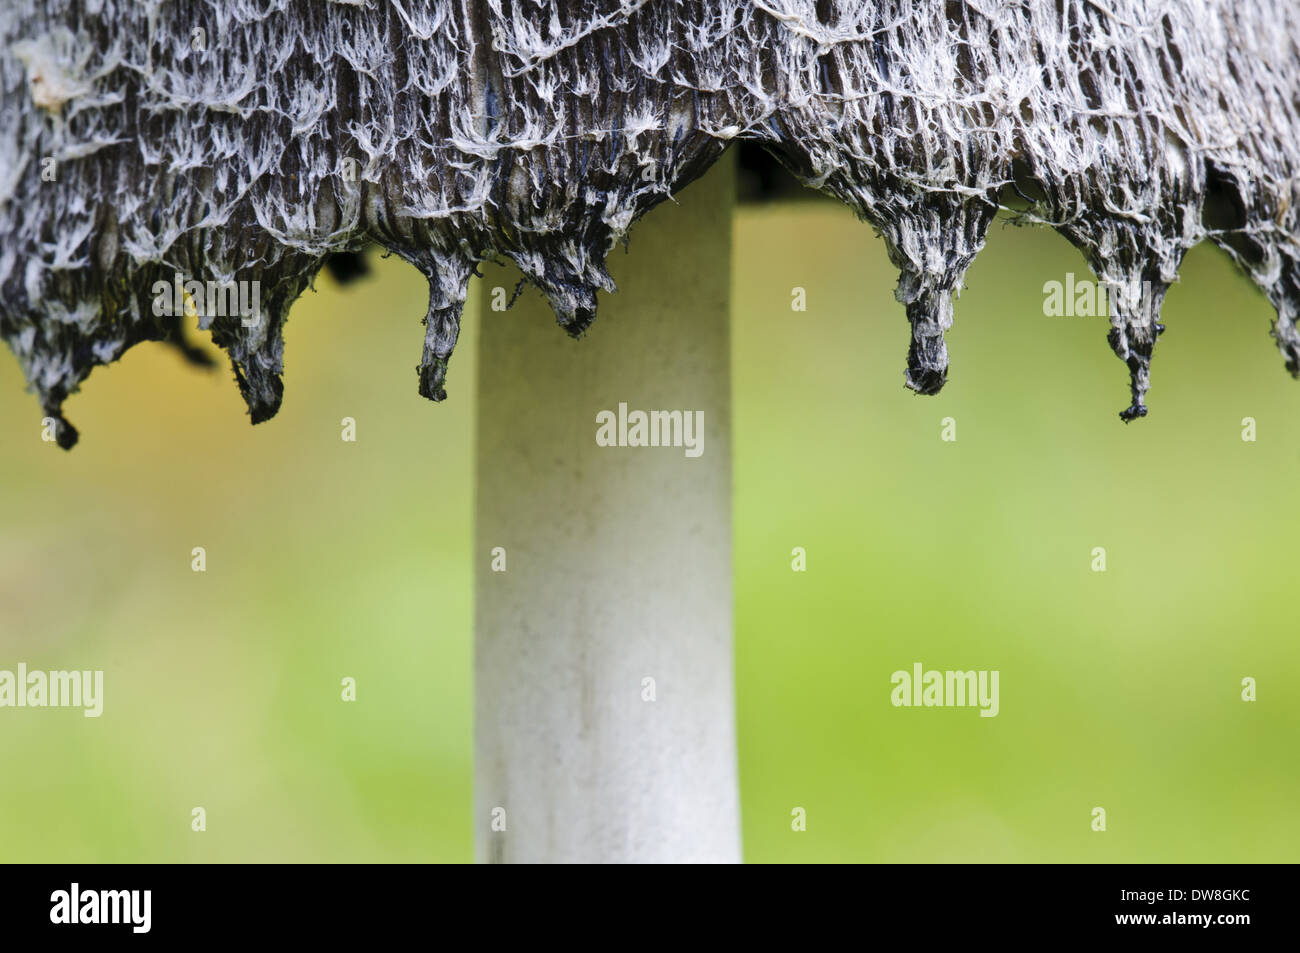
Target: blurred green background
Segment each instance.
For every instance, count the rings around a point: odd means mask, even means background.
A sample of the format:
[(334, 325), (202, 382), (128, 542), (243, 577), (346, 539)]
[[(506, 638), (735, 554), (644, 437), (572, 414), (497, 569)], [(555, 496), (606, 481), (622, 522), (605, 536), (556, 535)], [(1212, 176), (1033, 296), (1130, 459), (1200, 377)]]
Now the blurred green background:
[[(1194, 249), (1167, 301), (1148, 418), (1125, 427), (1115, 414), (1128, 404), (1126, 370), (1105, 344), (1105, 318), (1044, 318), (1043, 282), (1089, 275), (1079, 256), (1053, 232), (998, 226), (969, 276), (949, 341), (953, 373), (941, 396), (922, 399), (903, 389), (907, 328), (882, 242), (837, 204), (811, 201), (739, 208), (734, 236), (735, 542), (737, 686), (745, 853), (749, 861), (1293, 861), (1300, 860), (1300, 658), (1295, 625), (1295, 485), (1300, 472), (1300, 394), (1268, 337), (1269, 304), (1212, 248)], [(7, 350), (0, 365), (0, 668), (105, 669), (105, 715), (96, 720), (62, 709), (0, 709), (0, 861), (467, 861), (471, 859), (472, 458), (477, 308), (472, 300), (444, 405), (430, 405), (415, 390), (427, 289), (413, 267), (376, 257), (373, 277), (342, 289), (326, 276), (295, 306), (287, 332), (285, 405), (275, 420), (252, 429), (227, 368), (204, 374), (159, 345), (142, 345), (95, 374), (66, 407), (83, 440), (70, 455), (40, 440), (40, 411)], [(916, 661), (929, 668), (1001, 670), (1001, 713), (891, 707), (889, 674)], [(613, 277), (637, 259), (635, 229), (629, 256), (612, 255)], [(358, 702), (339, 701), (341, 678), (357, 679)], [(1242, 677), (1258, 679), (1258, 702), (1240, 700)], [(207, 573), (190, 571), (194, 546), (207, 548)], [(207, 809), (207, 832), (191, 832), (192, 807)], [(1244, 416), (1257, 418), (1258, 442), (1240, 439)], [(941, 418), (956, 418), (957, 441), (940, 441)], [(1094, 546), (1106, 547), (1108, 571), (1090, 571)], [(790, 571), (794, 546), (806, 547), (807, 572)], [(1094, 806), (1107, 809), (1107, 832), (1089, 829)], [(340, 420), (356, 418), (357, 442), (340, 440)], [(807, 832), (791, 831), (793, 807), (807, 810)], [(792, 288), (806, 289), (807, 311), (791, 311)]]

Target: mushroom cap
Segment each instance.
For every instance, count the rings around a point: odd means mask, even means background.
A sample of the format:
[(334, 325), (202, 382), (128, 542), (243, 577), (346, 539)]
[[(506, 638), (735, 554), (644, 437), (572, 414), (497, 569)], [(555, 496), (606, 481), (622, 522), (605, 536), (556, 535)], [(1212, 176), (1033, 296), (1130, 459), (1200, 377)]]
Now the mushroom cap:
[(840, 199), (882, 234), (900, 277), (897, 294), (911, 326), (905, 382), (918, 393), (935, 393), (945, 384), (954, 300), (998, 210), (1013, 206), (1014, 221), (1052, 225), (1073, 242), (1116, 296), (1107, 340), (1129, 369), (1131, 400), (1123, 419), (1143, 416), (1161, 303), (1188, 249), (1206, 237), (1223, 247), (1265, 291), (1278, 311), (1273, 331), (1291, 373), (1300, 375), (1300, 23), (1269, 0), (1210, 0), (1202, 4), (1029, 0), (1013, 5), (923, 2), (807, 4), (781, 0), (578, 0), (545, 8), (512, 0), (416, 0), (398, 5), (272, 0), (257, 11), (104, 0), (80, 10), (45, 0), (9, 0), (0, 16), (0, 170), (0, 329), (66, 447), (77, 438), (61, 407), (91, 371), (144, 339), (178, 342), (188, 307), (170, 289), (195, 283), (193, 315), (227, 353), (254, 423), (273, 417), (282, 397), (283, 327), (291, 305), (325, 263), (374, 243), (419, 267), (430, 286), (419, 392), (442, 400), (469, 280), (480, 260), (507, 257), (552, 301), (559, 325), (578, 337), (594, 322), (598, 291), (614, 291), (604, 258), (644, 213), (676, 195), (737, 141), (761, 145), (804, 183)]

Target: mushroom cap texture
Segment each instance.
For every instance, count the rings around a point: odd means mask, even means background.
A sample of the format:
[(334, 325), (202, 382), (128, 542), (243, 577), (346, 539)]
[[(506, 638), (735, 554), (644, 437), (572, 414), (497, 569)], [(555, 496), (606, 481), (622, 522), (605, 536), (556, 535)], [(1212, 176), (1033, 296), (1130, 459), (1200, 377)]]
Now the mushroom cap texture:
[[(430, 285), (420, 392), (440, 400), (469, 279), (479, 261), (506, 256), (551, 299), (560, 325), (576, 337), (593, 322), (597, 290), (614, 290), (603, 259), (639, 217), (700, 175), (735, 140), (760, 142), (804, 183), (844, 201), (885, 237), (912, 332), (905, 381), (926, 394), (944, 385), (953, 301), (1000, 205), (1018, 194), (1014, 219), (1051, 225), (1077, 246), (1113, 298), (1109, 342), (1131, 372), (1129, 419), (1143, 415), (1161, 302), (1188, 248), (1207, 236), (1231, 254), (1269, 296), (1278, 314), (1272, 330), (1292, 374), (1300, 374), (1300, 10), (1294, 0), (1023, 0), (1019, 2), (788, 0), (231, 0), (201, 5), (173, 0), (7, 0), (0, 12), (0, 329), (66, 447), (77, 439), (60, 406), (92, 370), (141, 340), (177, 340), (194, 292), (209, 291), (190, 312), (228, 354), (254, 423), (274, 415), (282, 396), (283, 327), (290, 306), (331, 255), (375, 243), (418, 266)], [(257, 307), (223, 294), (254, 284)]]

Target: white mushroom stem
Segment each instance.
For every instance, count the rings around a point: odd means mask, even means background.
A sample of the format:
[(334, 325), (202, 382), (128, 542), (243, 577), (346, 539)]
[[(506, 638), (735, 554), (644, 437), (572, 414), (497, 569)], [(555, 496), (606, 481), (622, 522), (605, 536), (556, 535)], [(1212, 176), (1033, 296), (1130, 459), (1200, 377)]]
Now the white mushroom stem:
[[(488, 862), (738, 862), (741, 856), (733, 690), (729, 329), (730, 240), (735, 171), (726, 160), (689, 189), (683, 206), (665, 205), (634, 229), (630, 253), (610, 256), (620, 294), (602, 297), (596, 326), (579, 342), (558, 334), (544, 298), (530, 290), (507, 312), (492, 311), (492, 286), (513, 290), (518, 275), (489, 268), (482, 290), (477, 440), (475, 828), (478, 857)], [(597, 415), (622, 403), (630, 410), (703, 411), (702, 453), (692, 458), (683, 447), (608, 447), (597, 445)], [(492, 570), (495, 548), (504, 549), (506, 572)]]

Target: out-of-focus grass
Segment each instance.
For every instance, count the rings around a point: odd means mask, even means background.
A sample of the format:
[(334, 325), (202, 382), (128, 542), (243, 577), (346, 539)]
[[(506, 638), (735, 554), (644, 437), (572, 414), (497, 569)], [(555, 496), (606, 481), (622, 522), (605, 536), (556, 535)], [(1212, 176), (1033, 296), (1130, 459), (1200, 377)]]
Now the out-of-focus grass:
[[(8, 356), (0, 372), (5, 454), (0, 507), (0, 667), (104, 668), (106, 712), (98, 721), (56, 710), (0, 710), (0, 755), (8, 769), (0, 794), (0, 858), (8, 860), (395, 860), (469, 860), (471, 853), (471, 428), (475, 362), (472, 326), (455, 361), (451, 399), (435, 408), (414, 390), (427, 288), (415, 270), (390, 260), (378, 262), (375, 278), (341, 290), (325, 277), (295, 307), (289, 324), (285, 405), (273, 422), (251, 428), (227, 368), (211, 375), (191, 370), (160, 346), (142, 345), (117, 366), (98, 370), (67, 410), (84, 435), (70, 455), (39, 441), (39, 415)], [(194, 546), (207, 548), (207, 573), (190, 571)], [(357, 702), (340, 701), (342, 678), (357, 679)], [(194, 806), (207, 810), (207, 832), (190, 831)], [(341, 440), (343, 417), (356, 419), (356, 443)]]
[[(1148, 418), (1125, 427), (1114, 414), (1128, 403), (1124, 367), (1106, 348), (1103, 319), (1042, 317), (1042, 283), (1087, 271), (1065, 242), (1042, 230), (996, 229), (958, 304), (950, 384), (938, 399), (916, 398), (901, 386), (907, 329), (883, 247), (865, 226), (831, 204), (807, 203), (737, 213), (734, 279), (737, 667), (746, 852), (748, 860), (1296, 860), (1300, 706), (1289, 546), (1300, 451), (1299, 391), (1267, 338), (1268, 305), (1212, 250), (1196, 249), (1168, 300)], [(251, 429), (227, 370), (203, 375), (153, 344), (96, 373), (67, 409), (84, 438), (70, 455), (40, 441), (39, 413), (10, 356), (0, 360), (0, 667), (104, 668), (106, 708), (98, 721), (60, 710), (0, 710), (0, 860), (88, 861), (235, 860), (468, 860), (471, 852), (471, 436), (476, 336), (470, 319), (452, 365), (449, 401), (434, 407), (415, 393), (426, 287), (414, 269), (387, 259), (372, 279), (342, 290), (326, 278), (295, 307), (287, 334), (286, 405), (275, 420)], [(889, 675), (918, 661), (931, 668), (1000, 669), (1002, 713), (890, 707)], [(1259, 702), (1239, 700), (1241, 677), (1259, 679)], [(1241, 417), (1258, 419), (1259, 442), (1241, 442)], [(1092, 547), (1107, 547), (1108, 572), (1090, 572)], [(343, 677), (357, 678), (359, 701), (338, 700)], [(1107, 833), (1089, 831), (1093, 806), (1107, 808)], [(207, 573), (190, 572), (192, 547), (207, 548)], [(807, 548), (808, 572), (791, 572), (792, 547)], [(207, 832), (190, 831), (192, 807), (207, 808)], [(807, 289), (808, 311), (790, 311), (793, 287)], [(345, 416), (357, 419), (357, 443), (339, 440)], [(945, 416), (957, 419), (957, 442), (939, 441)], [(793, 807), (807, 809), (808, 831), (791, 831)]]
[[(1300, 773), (1296, 766), (1300, 706), (1291, 549), (1297, 522), (1289, 489), (1300, 475), (1300, 394), (1267, 335), (1270, 307), (1217, 251), (1196, 248), (1168, 300), (1147, 418), (1125, 427), (1115, 416), (1127, 403), (1126, 370), (1107, 348), (1105, 318), (1044, 318), (1043, 282), (1090, 274), (1065, 241), (1046, 231), (997, 228), (970, 275), (949, 340), (953, 369), (938, 398), (916, 397), (903, 389), (907, 327), (881, 244), (847, 213), (831, 206), (741, 212), (736, 242), (736, 590), (745, 838), (749, 860), (1012, 861), (1294, 861), (1300, 853)], [(971, 709), (895, 709), (889, 702), (890, 674), (920, 661), (928, 668), (1001, 670), (1001, 714), (982, 719)], [(1242, 677), (1258, 678), (1259, 701), (1240, 700)], [(790, 571), (794, 546), (807, 548), (807, 573)], [(790, 831), (793, 806), (807, 810), (807, 833)], [(791, 312), (793, 286), (807, 289), (808, 311)], [(1258, 442), (1242, 442), (1241, 419), (1258, 420)], [(1106, 808), (1108, 831), (1091, 831), (1091, 809)], [(1106, 547), (1107, 572), (1090, 571), (1095, 546)], [(943, 417), (956, 419), (957, 441), (939, 440)]]

